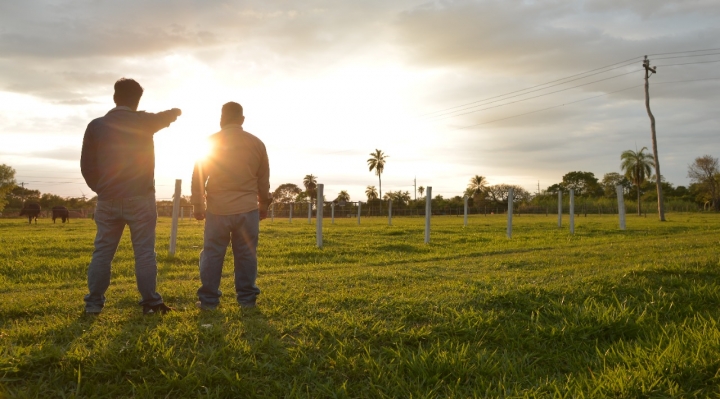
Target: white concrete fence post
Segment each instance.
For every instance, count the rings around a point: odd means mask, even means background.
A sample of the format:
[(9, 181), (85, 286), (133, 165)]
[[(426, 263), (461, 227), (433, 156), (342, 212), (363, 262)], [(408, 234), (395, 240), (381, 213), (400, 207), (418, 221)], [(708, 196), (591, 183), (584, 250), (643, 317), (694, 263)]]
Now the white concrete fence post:
[(388, 200), (388, 225), (391, 226), (392, 226), (392, 200)]
[(468, 223), (468, 196), (464, 196), (464, 226), (467, 227)]
[(360, 225), (361, 219), (361, 208), (362, 202), (358, 201), (357, 212), (357, 221), (358, 225)]
[(424, 241), (427, 245), (430, 241), (430, 226), (431, 228), (430, 222), (432, 210), (431, 202), (432, 194), (432, 186), (428, 186), (426, 189), (426, 198), (425, 221), (425, 237)]
[(308, 207), (308, 224), (311, 224), (312, 212), (312, 198), (309, 198)]
[(294, 206), (294, 202), (291, 202), (289, 205), (289, 223), (292, 223), (293, 211)]
[(626, 230), (626, 212), (625, 208), (624, 199), (623, 187), (620, 185), (616, 185), (616, 189), (618, 205), (619, 224), (620, 230)]
[(175, 184), (175, 191), (173, 197), (173, 202), (172, 219), (170, 240), (169, 247), (169, 255), (174, 256), (176, 251), (176, 247), (178, 224), (178, 218), (180, 207), (181, 191), (181, 187), (182, 179), (176, 179)]
[(562, 202), (562, 192), (560, 191), (558, 191), (558, 227), (561, 228), (562, 226), (562, 207), (563, 209)]
[(331, 204), (331, 224), (334, 224), (335, 214), (335, 204), (333, 201)]
[(574, 235), (574, 218), (575, 212), (574, 193), (574, 189), (570, 189), (569, 194), (569, 215), (570, 233)]
[(271, 206), (271, 222), (274, 222), (274, 203), (272, 203)]
[(514, 190), (511, 186), (508, 191), (508, 200), (507, 223), (507, 238), (512, 238), (512, 224), (513, 210), (514, 194)]
[(323, 196), (324, 184), (317, 184), (317, 194), (316, 231), (316, 243), (318, 248), (322, 248), (323, 246), (322, 226), (323, 222)]

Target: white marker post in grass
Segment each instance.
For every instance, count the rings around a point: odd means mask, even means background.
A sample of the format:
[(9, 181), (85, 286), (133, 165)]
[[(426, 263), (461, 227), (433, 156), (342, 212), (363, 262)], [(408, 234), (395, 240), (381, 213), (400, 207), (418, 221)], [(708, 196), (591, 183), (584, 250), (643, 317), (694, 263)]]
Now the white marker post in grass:
[(427, 186), (426, 189), (426, 198), (425, 221), (425, 237), (424, 241), (427, 245), (430, 241), (430, 221), (432, 209), (431, 205), (432, 191), (432, 186)]
[(574, 195), (574, 189), (570, 189), (569, 194), (569, 215), (570, 233), (574, 235), (574, 216), (575, 212)]
[(331, 204), (331, 224), (334, 224), (335, 215), (334, 217), (335, 209), (335, 204), (333, 201)]
[(558, 191), (558, 227), (561, 228), (562, 226), (562, 192), (560, 191)]
[(624, 202), (623, 187), (620, 185), (616, 185), (616, 189), (618, 204), (619, 223), (621, 231), (626, 229), (626, 214)]
[(181, 190), (181, 179), (176, 179), (175, 184), (175, 192), (173, 198), (173, 202), (172, 219), (170, 240), (169, 249), (169, 255), (174, 256), (176, 251), (176, 247), (178, 224), (178, 217), (180, 208)]
[(271, 206), (271, 222), (274, 222), (274, 203), (272, 203)]
[(358, 225), (360, 225), (361, 217), (361, 208), (362, 202), (358, 201), (357, 212), (357, 221)]
[(464, 226), (467, 227), (468, 221), (468, 196), (464, 196)]
[(294, 206), (294, 202), (291, 202), (289, 205), (289, 223), (292, 223), (293, 211)]
[(318, 184), (316, 190), (317, 188), (317, 202), (316, 225), (316, 242), (318, 248), (322, 248), (323, 244), (322, 228), (323, 218), (323, 194), (324, 184)]
[(511, 238), (512, 236), (512, 226), (513, 208), (514, 194), (514, 190), (512, 187), (508, 189), (508, 208), (507, 215), (508, 213), (507, 220), (507, 238)]
[(308, 224), (311, 224), (312, 212), (312, 201), (310, 197), (308, 204)]
[(388, 225), (391, 226), (392, 226), (392, 200), (388, 200)]

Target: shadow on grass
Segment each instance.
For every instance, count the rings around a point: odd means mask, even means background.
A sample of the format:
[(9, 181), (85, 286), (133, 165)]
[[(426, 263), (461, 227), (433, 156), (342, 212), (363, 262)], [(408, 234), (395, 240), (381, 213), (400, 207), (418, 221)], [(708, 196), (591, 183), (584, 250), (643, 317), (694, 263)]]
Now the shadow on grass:
[[(600, 280), (587, 282), (570, 290), (555, 290), (538, 287), (523, 288), (495, 295), (480, 295), (461, 304), (459, 309), (479, 309), (484, 314), (495, 314), (495, 318), (479, 328), (483, 333), (482, 339), (491, 349), (495, 348), (513, 359), (529, 358), (528, 362), (515, 364), (517, 375), (510, 378), (518, 380), (523, 376), (529, 386), (541, 386), (553, 380), (561, 384), (567, 372), (589, 381), (596, 381), (594, 374), (627, 367), (625, 356), (631, 357), (641, 353), (650, 363), (642, 365), (637, 373), (667, 386), (677, 386), (679, 392), (711, 393), (716, 389), (717, 360), (703, 359), (681, 365), (675, 364), (679, 359), (664, 355), (663, 348), (673, 342), (689, 345), (687, 338), (690, 330), (712, 328), (712, 322), (703, 324), (703, 320), (717, 320), (720, 316), (720, 270), (716, 261), (684, 267), (651, 269), (632, 272), (614, 281)], [(633, 396), (644, 392), (643, 382), (638, 381), (624, 386), (606, 385), (601, 392)], [(452, 336), (460, 332), (438, 325), (433, 335)], [(464, 340), (470, 338), (468, 330), (456, 336)], [(487, 292), (487, 287), (481, 287), (481, 291)], [(671, 367), (675, 372), (666, 373)], [(653, 362), (661, 363), (650, 367)]]

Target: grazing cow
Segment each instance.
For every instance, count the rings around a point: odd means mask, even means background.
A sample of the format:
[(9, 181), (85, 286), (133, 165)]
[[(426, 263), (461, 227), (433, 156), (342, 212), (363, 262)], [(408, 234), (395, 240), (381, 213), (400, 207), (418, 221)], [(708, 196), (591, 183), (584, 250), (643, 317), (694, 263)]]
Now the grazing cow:
[(32, 223), (32, 219), (35, 219), (35, 223), (37, 224), (37, 218), (40, 213), (41, 209), (40, 205), (37, 203), (26, 203), (21, 210), (19, 216), (27, 216), (30, 225)]
[(67, 208), (63, 206), (56, 206), (52, 208), (52, 219), (54, 224), (56, 220), (56, 218), (60, 218), (62, 219), (62, 223), (68, 222), (69, 224), (69, 212)]

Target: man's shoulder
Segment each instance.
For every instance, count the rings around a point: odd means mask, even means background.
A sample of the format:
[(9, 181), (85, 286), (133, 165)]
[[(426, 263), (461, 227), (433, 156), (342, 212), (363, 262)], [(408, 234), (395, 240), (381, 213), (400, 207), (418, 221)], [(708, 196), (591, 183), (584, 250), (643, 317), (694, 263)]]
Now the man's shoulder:
[(249, 139), (264, 147), (264, 142), (259, 138), (253, 134), (245, 130), (242, 130), (243, 133), (246, 134)]
[(90, 130), (98, 126), (103, 124), (105, 121), (106, 115), (104, 116), (98, 117), (90, 121), (87, 126), (88, 130)]

